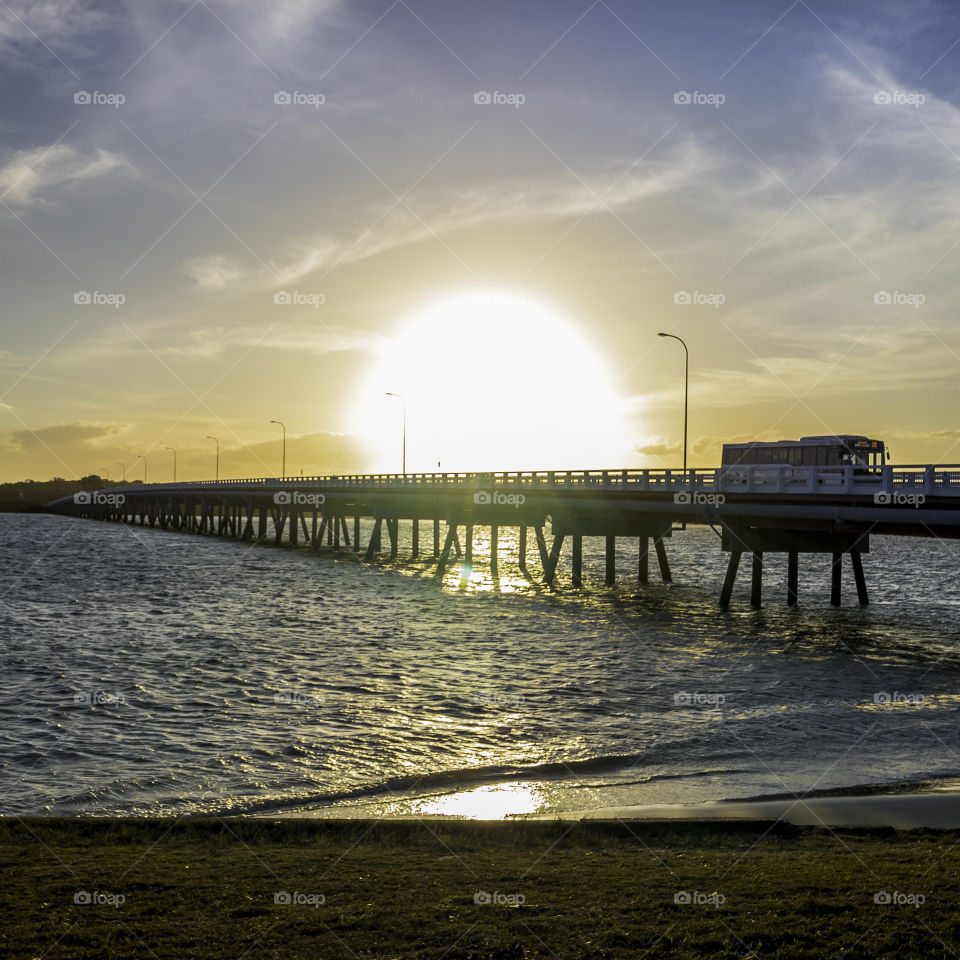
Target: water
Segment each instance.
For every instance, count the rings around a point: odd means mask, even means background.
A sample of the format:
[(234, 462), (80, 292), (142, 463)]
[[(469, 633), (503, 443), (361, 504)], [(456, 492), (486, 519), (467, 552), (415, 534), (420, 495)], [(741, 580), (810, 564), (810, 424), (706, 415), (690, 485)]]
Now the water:
[(696, 527), (667, 541), (675, 583), (636, 587), (636, 541), (623, 541), (618, 588), (603, 588), (601, 542), (585, 541), (586, 591), (569, 589), (569, 560), (561, 562), (558, 591), (533, 584), (518, 573), (513, 542), (502, 532), (500, 578), (492, 581), (481, 541), (468, 579), (455, 564), (440, 585), (422, 563), (371, 565), (324, 555), (61, 517), (0, 514), (0, 814), (293, 814), (349, 816), (409, 813), (490, 816), (625, 804), (734, 798), (960, 776), (960, 587), (960, 545), (938, 541), (875, 538), (865, 562), (872, 606), (859, 609), (847, 568), (843, 609), (830, 609), (827, 559), (801, 556), (801, 607), (785, 607), (785, 564), (768, 557), (763, 610), (748, 607), (746, 569), (729, 611), (716, 607), (725, 561), (713, 531)]

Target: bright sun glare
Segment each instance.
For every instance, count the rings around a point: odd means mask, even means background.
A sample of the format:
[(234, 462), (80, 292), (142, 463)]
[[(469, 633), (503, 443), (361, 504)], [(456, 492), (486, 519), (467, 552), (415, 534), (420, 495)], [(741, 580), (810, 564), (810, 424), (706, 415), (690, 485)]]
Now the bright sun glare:
[(408, 473), (441, 470), (446, 472), (616, 467), (624, 464), (629, 446), (612, 375), (594, 349), (567, 319), (536, 301), (518, 294), (485, 292), (460, 295), (428, 306), (400, 325), (397, 335), (387, 342), (355, 406), (357, 421), (352, 427), (368, 446), (372, 470), (388, 472), (400, 471), (402, 403), (385, 393), (392, 392), (405, 398)]

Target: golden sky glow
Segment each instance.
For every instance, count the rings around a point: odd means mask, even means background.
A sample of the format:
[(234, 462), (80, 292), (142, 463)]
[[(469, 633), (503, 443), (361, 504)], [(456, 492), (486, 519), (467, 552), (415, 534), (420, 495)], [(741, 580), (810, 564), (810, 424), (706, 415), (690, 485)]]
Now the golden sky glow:
[(715, 465), (724, 440), (847, 432), (885, 439), (896, 462), (960, 462), (960, 431), (955, 418), (960, 342), (955, 278), (960, 249), (958, 52), (944, 38), (960, 34), (960, 12), (948, 6), (854, 3), (817, 13), (798, 3), (778, 18), (765, 3), (657, 5), (495, 2), (476, 6), (427, 0), (349, 4), (342, 0), (212, 0), (189, 8), (177, 0), (127, 5), (108, 15), (95, 0), (9, 1), (0, 12), (0, 260), (3, 272), (3, 338), (0, 342), (0, 479), (134, 475), (169, 481), (177, 449), (179, 480), (213, 476), (213, 435), (221, 441), (221, 476), (277, 475), (281, 459), (279, 419), (287, 425), (287, 472), (309, 474), (398, 468), (400, 410), (385, 390), (407, 395), (409, 468), (676, 467), (681, 459), (683, 354), (659, 329), (683, 336), (690, 348), (690, 464)]

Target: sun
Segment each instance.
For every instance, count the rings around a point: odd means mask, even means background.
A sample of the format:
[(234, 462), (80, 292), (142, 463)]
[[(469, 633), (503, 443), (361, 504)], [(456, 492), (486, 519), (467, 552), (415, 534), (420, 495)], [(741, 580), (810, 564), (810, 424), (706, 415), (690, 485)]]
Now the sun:
[(510, 292), (468, 292), (421, 308), (399, 325), (397, 334), (384, 343), (355, 403), (354, 431), (367, 447), (373, 471), (399, 472), (401, 461), (402, 415), (406, 413), (406, 459), (408, 472), (459, 471), (586, 469), (622, 466), (630, 445), (622, 421), (622, 403), (616, 394), (614, 375), (584, 335), (561, 313), (528, 296)]

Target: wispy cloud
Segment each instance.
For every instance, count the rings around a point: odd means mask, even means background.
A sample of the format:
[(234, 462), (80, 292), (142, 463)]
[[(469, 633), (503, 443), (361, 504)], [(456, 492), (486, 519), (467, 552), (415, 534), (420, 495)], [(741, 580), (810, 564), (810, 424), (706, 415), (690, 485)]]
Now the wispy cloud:
[(192, 281), (195, 289), (204, 292), (226, 291), (234, 294), (295, 283), (315, 273), (363, 261), (399, 249), (479, 227), (521, 221), (545, 223), (637, 208), (681, 191), (702, 174), (709, 161), (705, 153), (687, 141), (663, 161), (649, 165), (645, 171), (617, 179), (617, 174), (597, 174), (588, 183), (571, 182), (569, 177), (537, 181), (519, 181), (414, 197), (367, 211), (371, 226), (351, 236), (327, 234), (287, 241), (286, 250), (263, 266), (218, 254), (188, 259), (181, 268)]
[(69, 190), (91, 180), (121, 175), (136, 176), (136, 169), (121, 155), (101, 148), (88, 151), (63, 143), (28, 149), (8, 154), (0, 169), (0, 198), (11, 207), (26, 207), (50, 203), (59, 191)]

